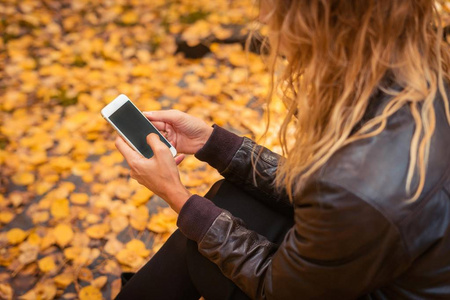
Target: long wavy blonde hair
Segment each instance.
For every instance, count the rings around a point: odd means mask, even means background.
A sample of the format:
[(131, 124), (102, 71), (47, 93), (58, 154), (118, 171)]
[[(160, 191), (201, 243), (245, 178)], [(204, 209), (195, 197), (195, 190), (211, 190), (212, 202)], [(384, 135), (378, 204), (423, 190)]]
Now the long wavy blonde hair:
[[(288, 113), (280, 130), (279, 137), (286, 159), (278, 168), (277, 185), (286, 188), (290, 197), (301, 191), (309, 177), (327, 162), (336, 151), (354, 141), (375, 136), (385, 128), (388, 118), (404, 106), (409, 106), (416, 125), (411, 142), (409, 168), (405, 188), (413, 201), (418, 198), (424, 187), (430, 143), (435, 127), (435, 113), (433, 105), (438, 92), (442, 94), (447, 118), (450, 124), (449, 101), (445, 91), (444, 82), (450, 82), (449, 68), (450, 64), (449, 45), (443, 42), (441, 21), (434, 0), (261, 0), (262, 17), (270, 29), (272, 78), (274, 74), (277, 57), (284, 55), (289, 61), (272, 90), (280, 89), (287, 106)], [(380, 90), (393, 96), (391, 101), (385, 106), (381, 114), (368, 121), (354, 133), (353, 130), (362, 119), (375, 92)], [(293, 145), (288, 146), (287, 133), (289, 126), (294, 126), (296, 139)], [(419, 173), (419, 184), (410, 189), (414, 172)], [(385, 83), (387, 78), (401, 89), (393, 89)]]

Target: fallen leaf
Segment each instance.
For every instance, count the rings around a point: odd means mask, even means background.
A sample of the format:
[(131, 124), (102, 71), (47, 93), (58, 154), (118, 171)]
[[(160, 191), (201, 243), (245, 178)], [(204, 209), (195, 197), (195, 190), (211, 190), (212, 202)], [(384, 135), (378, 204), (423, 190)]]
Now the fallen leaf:
[(22, 173), (18, 173), (12, 176), (12, 180), (14, 184), (19, 185), (28, 185), (32, 184), (35, 180), (35, 175), (29, 172), (20, 172)]
[(118, 261), (122, 264), (133, 268), (136, 269), (142, 265), (143, 265), (144, 261), (144, 259), (139, 255), (135, 252), (129, 249), (121, 249), (115, 256)]
[(114, 299), (119, 293), (121, 289), (121, 282), (120, 278), (114, 280), (111, 285), (111, 299)]
[(87, 194), (83, 193), (73, 193), (70, 197), (70, 201), (74, 204), (83, 205), (87, 203), (89, 199), (89, 197)]
[(68, 216), (70, 211), (69, 210), (69, 201), (66, 199), (56, 199), (52, 202), (51, 207), (51, 212), (52, 216), (58, 219), (64, 218)]
[(90, 227), (86, 229), (86, 233), (90, 238), (99, 239), (103, 238), (110, 230), (110, 228), (108, 224), (104, 223), (105, 224), (98, 224), (91, 226)]
[(40, 270), (45, 273), (47, 273), (53, 271), (56, 267), (55, 261), (54, 260), (52, 256), (46, 256), (38, 261), (38, 265)]
[(0, 283), (0, 299), (12, 300), (14, 294), (13, 291), (13, 290), (9, 284), (4, 283)]
[(68, 272), (65, 272), (58, 275), (53, 278), (56, 285), (59, 288), (65, 289), (66, 287), (74, 281), (74, 277), (72, 273)]
[(13, 228), (7, 232), (7, 239), (10, 244), (15, 245), (20, 243), (27, 237), (27, 233), (21, 229), (19, 228)]
[(91, 285), (99, 289), (99, 290), (103, 288), (107, 282), (108, 278), (107, 276), (99, 276), (91, 282)]
[(128, 219), (126, 216), (118, 215), (120, 216), (113, 217), (110, 222), (112, 231), (116, 233), (120, 233), (121, 232), (126, 228), (127, 228), (129, 224)]
[(90, 286), (83, 287), (80, 291), (78, 295), (80, 300), (100, 300), (102, 299), (102, 295), (99, 289), (93, 286), (89, 285)]
[(87, 281), (92, 281), (93, 279), (93, 274), (91, 270), (87, 268), (81, 268), (79, 271), (78, 275), (78, 279), (80, 280)]
[(129, 250), (134, 252), (140, 256), (144, 258), (148, 257), (150, 253), (150, 252), (148, 249), (147, 250), (145, 245), (141, 240), (133, 239), (132, 240), (127, 243), (126, 243), (125, 247)]
[(62, 248), (69, 244), (72, 240), (74, 235), (72, 228), (68, 225), (64, 224), (58, 224), (54, 229), (53, 233), (56, 239), (56, 243)]
[(130, 225), (137, 230), (141, 231), (145, 229), (148, 221), (149, 216), (149, 212), (147, 207), (143, 206), (139, 206), (136, 210), (133, 214), (133, 215), (130, 219)]
[(39, 250), (39, 246), (28, 243), (22, 243), (19, 248), (21, 251), (21, 253), (18, 259), (21, 264), (26, 265), (30, 263), (35, 262), (37, 259)]
[(6, 224), (10, 222), (14, 217), (14, 214), (12, 212), (6, 211), (2, 211), (4, 212), (0, 212), (0, 223)]

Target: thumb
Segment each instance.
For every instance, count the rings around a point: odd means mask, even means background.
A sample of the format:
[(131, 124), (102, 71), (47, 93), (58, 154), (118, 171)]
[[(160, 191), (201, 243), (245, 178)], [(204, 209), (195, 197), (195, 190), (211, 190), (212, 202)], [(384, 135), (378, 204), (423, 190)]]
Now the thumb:
[(176, 164), (178, 165), (184, 160), (185, 156), (184, 154), (181, 154), (177, 156), (176, 155), (175, 160)]
[(150, 133), (147, 137), (146, 139), (148, 144), (151, 148), (153, 151), (155, 155), (159, 152), (165, 149), (162, 147), (164, 147), (168, 148), (160, 141), (160, 139), (158, 135), (154, 133)]

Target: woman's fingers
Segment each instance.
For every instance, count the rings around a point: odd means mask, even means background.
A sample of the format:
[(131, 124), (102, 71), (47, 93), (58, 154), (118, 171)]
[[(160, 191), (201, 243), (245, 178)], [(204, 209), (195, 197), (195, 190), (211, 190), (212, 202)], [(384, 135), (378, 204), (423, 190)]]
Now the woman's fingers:
[(160, 131), (164, 131), (166, 128), (167, 124), (165, 122), (155, 121), (151, 121), (152, 124)]
[(144, 114), (149, 120), (157, 122), (157, 121), (161, 122), (170, 123), (174, 124), (180, 118), (180, 114), (182, 114), (182, 113), (176, 110), (159, 110), (161, 111), (156, 111), (144, 112)]
[(163, 143), (161, 141), (158, 135), (156, 134), (152, 133), (147, 136), (147, 142), (152, 149), (155, 156), (158, 156), (164, 154), (164, 152), (170, 152), (169, 148)]
[(115, 139), (115, 143), (116, 147), (119, 151), (124, 157), (129, 165), (131, 166), (132, 162), (137, 160), (141, 158), (141, 156), (134, 150), (119, 136)]

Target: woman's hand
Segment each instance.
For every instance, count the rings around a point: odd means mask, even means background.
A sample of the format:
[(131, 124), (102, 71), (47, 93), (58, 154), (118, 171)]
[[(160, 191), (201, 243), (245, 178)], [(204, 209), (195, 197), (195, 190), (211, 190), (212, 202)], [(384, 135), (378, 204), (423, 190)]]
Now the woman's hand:
[(153, 150), (154, 154), (152, 158), (148, 159), (142, 156), (134, 150), (120, 137), (116, 137), (115, 145), (125, 158), (131, 170), (130, 175), (141, 184), (148, 188), (163, 199), (179, 214), (182, 207), (191, 195), (181, 182), (177, 167), (177, 164), (168, 147), (160, 141), (158, 135), (150, 133), (147, 137), (147, 142)]
[(204, 121), (177, 110), (160, 110), (162, 111), (144, 112), (144, 114), (157, 128), (159, 130), (164, 133), (169, 142), (177, 149), (177, 152), (187, 154), (194, 154), (204, 145), (211, 135), (213, 128), (205, 123)]

